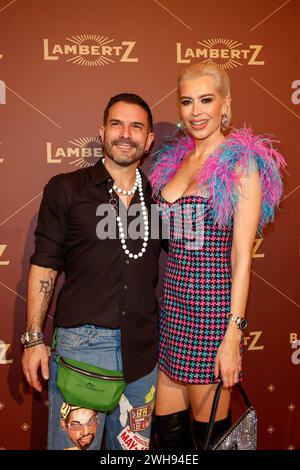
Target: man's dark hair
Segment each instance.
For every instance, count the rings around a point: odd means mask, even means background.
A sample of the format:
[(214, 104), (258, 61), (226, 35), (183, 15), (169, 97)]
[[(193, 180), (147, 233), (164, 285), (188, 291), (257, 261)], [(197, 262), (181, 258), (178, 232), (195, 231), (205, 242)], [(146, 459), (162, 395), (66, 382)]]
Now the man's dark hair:
[(138, 105), (145, 110), (148, 116), (148, 121), (151, 132), (153, 129), (153, 120), (151, 111), (149, 105), (139, 96), (135, 94), (131, 93), (122, 93), (115, 96), (111, 97), (104, 111), (103, 118), (103, 122), (105, 126), (107, 123), (109, 111), (112, 106), (118, 102), (124, 102)]

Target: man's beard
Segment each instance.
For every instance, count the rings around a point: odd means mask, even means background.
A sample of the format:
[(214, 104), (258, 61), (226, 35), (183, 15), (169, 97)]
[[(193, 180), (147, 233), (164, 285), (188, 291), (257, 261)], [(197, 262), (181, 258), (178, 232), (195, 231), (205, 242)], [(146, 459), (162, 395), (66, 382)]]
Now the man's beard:
[[(104, 141), (103, 147), (104, 151), (104, 155), (108, 157), (121, 166), (128, 166), (140, 160), (144, 153), (144, 147), (136, 143), (130, 139), (121, 138), (121, 139), (111, 141), (111, 142)], [(135, 152), (128, 154), (125, 152), (120, 154), (120, 150), (114, 149), (114, 146), (124, 144), (130, 145), (133, 148), (135, 148)]]
[(77, 443), (78, 447), (82, 450), (87, 450), (85, 449), (89, 448), (93, 441), (95, 437), (95, 435), (94, 433), (90, 433), (87, 435), (91, 437), (90, 438), (88, 442), (84, 443), (83, 443), (79, 440), (83, 438), (81, 437), (87, 437), (85, 436), (81, 436), (78, 440), (77, 438)]

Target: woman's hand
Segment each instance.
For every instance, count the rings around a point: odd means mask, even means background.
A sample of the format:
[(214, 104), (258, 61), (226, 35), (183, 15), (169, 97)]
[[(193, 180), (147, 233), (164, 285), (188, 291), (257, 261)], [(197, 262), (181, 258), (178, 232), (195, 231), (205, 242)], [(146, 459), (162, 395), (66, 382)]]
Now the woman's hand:
[(215, 361), (214, 373), (216, 380), (221, 373), (221, 376), (225, 387), (230, 387), (239, 382), (239, 374), (241, 370), (241, 358), (240, 351), (241, 333), (237, 326), (233, 324), (229, 324), (225, 335), (222, 342), (219, 346)]

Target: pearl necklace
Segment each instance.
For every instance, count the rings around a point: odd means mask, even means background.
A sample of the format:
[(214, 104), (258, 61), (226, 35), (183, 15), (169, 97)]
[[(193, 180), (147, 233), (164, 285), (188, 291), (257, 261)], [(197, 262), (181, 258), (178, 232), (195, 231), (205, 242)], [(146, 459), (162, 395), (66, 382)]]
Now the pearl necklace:
[[(148, 212), (145, 204), (142, 185), (142, 179), (140, 173), (138, 169), (136, 169), (136, 180), (134, 185), (132, 189), (128, 191), (119, 190), (115, 184), (113, 186), (109, 191), (110, 195), (112, 195), (114, 189), (118, 193), (126, 195), (134, 194), (135, 190), (138, 189), (142, 212), (144, 225), (144, 230), (143, 245), (140, 251), (136, 254), (131, 253), (128, 248), (126, 244), (124, 230), (122, 223), (121, 217), (117, 214), (116, 210), (115, 205), (111, 204), (116, 214), (116, 218), (118, 225), (121, 245), (126, 255), (130, 258), (137, 259), (143, 256), (146, 250), (148, 242), (149, 236), (149, 231)], [(103, 165), (105, 160), (106, 159), (102, 159)], [(135, 185), (137, 187), (134, 189)]]
[[(129, 196), (134, 194), (137, 188), (137, 180), (139, 173), (137, 168), (136, 170), (136, 178), (133, 187), (132, 186), (131, 190), (122, 190), (120, 187), (119, 189), (115, 183), (113, 186), (113, 190), (118, 193), (124, 195), (129, 195)], [(102, 158), (102, 162), (104, 166), (105, 158)]]
[(114, 184), (113, 189), (118, 193), (122, 193), (122, 195), (132, 195), (134, 194), (136, 190), (138, 185), (137, 181), (139, 173), (137, 168), (136, 170), (136, 178), (133, 186), (132, 189), (127, 191), (117, 187), (118, 186)]

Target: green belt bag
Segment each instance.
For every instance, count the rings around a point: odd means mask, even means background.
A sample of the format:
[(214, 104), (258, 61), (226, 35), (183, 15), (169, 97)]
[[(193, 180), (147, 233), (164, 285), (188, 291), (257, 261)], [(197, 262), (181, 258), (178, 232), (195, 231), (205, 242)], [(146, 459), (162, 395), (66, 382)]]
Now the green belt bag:
[(55, 360), (58, 364), (58, 371), (57, 386), (63, 396), (65, 401), (69, 404), (99, 411), (109, 411), (115, 408), (118, 403), (126, 385), (124, 378), (123, 373), (119, 371), (113, 371), (91, 365), (58, 355)]

